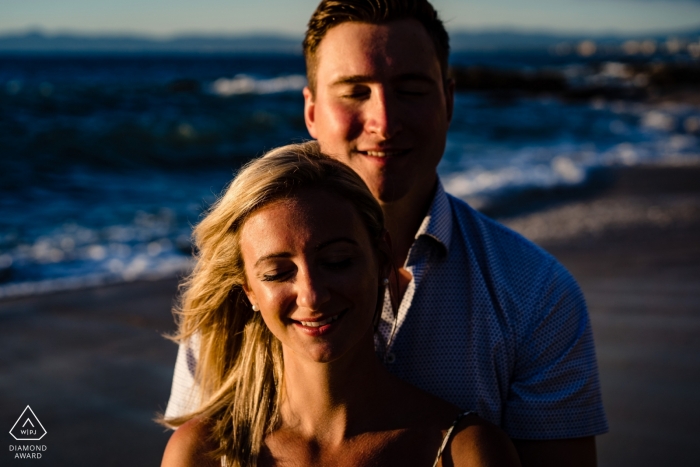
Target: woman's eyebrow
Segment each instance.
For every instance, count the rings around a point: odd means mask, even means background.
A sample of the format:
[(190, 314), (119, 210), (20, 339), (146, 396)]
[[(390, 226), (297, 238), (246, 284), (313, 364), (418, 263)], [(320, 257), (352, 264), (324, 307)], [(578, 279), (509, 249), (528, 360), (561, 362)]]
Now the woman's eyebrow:
[(326, 247), (339, 242), (348, 243), (349, 243), (355, 246), (359, 246), (357, 242), (354, 240), (348, 237), (338, 237), (323, 242), (317, 245), (315, 248), (317, 251), (322, 249)]
[[(314, 249), (317, 251), (336, 243), (342, 242), (351, 244), (355, 246), (360, 246), (357, 242), (351, 238), (347, 237), (337, 237), (325, 241), (316, 245)], [(254, 266), (258, 266), (259, 264), (271, 259), (275, 259), (288, 258), (292, 257), (292, 254), (288, 252), (281, 252), (277, 253), (272, 253), (265, 255), (261, 257), (256, 261)]]
[(261, 257), (255, 262), (254, 266), (256, 267), (261, 263), (271, 259), (285, 258), (289, 258), (292, 256), (291, 253), (285, 252), (281, 252), (283, 253), (272, 253)]

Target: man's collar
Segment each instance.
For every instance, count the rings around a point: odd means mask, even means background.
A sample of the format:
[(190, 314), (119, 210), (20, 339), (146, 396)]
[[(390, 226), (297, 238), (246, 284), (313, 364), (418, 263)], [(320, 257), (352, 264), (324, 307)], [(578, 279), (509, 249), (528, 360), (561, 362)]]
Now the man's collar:
[(428, 237), (433, 239), (443, 246), (445, 253), (448, 253), (451, 240), (452, 226), (452, 219), (450, 203), (439, 177), (438, 178), (435, 194), (429, 210), (416, 234), (415, 239), (422, 237)]

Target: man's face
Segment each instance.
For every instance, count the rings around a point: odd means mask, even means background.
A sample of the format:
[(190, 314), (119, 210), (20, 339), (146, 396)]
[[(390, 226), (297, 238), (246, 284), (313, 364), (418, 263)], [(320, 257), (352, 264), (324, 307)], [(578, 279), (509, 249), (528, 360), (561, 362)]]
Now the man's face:
[(319, 141), (322, 150), (353, 168), (364, 180), (373, 194), (382, 204), (401, 200), (407, 196), (417, 201), (431, 193), (436, 177), (436, 168), (443, 154), (453, 103), (453, 85), (445, 84), (433, 43), (422, 25), (412, 18), (379, 25), (354, 22), (343, 23), (329, 30), (317, 50), (316, 91), (314, 96), (308, 88), (304, 89), (306, 123), (310, 134)]

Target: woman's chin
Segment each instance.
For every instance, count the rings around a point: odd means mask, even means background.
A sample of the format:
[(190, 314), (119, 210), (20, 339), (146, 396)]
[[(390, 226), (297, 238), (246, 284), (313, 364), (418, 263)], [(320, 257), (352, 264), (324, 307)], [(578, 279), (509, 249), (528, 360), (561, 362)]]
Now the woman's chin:
[(313, 345), (307, 346), (303, 348), (291, 349), (294, 356), (302, 361), (306, 361), (312, 363), (318, 363), (327, 364), (338, 363), (355, 359), (367, 357), (367, 352), (362, 351), (366, 347), (371, 349), (370, 355), (374, 356), (373, 344), (374, 344), (372, 336), (370, 334), (371, 344), (364, 343), (362, 338), (354, 342), (340, 342), (334, 341), (318, 342)]
[(319, 345), (312, 348), (308, 348), (301, 352), (295, 351), (294, 353), (310, 363), (319, 363), (330, 364), (343, 358), (348, 353), (348, 349), (337, 348), (336, 346), (330, 345)]

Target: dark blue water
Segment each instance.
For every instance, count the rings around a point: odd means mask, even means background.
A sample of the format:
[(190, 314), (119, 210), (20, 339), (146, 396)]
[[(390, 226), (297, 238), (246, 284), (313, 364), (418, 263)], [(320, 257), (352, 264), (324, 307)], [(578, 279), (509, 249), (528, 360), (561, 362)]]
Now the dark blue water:
[[(242, 163), (276, 146), (308, 138), (303, 119), (304, 62), (300, 56), (287, 55), (169, 56), (0, 57), (0, 298), (107, 282), (167, 276), (186, 270), (189, 264), (189, 235), (203, 208), (212, 202)], [(698, 109), (680, 105), (656, 106), (619, 102), (564, 103), (552, 98), (518, 98), (498, 101), (482, 94), (457, 94), (454, 120), (451, 127), (445, 157), (439, 169), (448, 190), (478, 205), (501, 191), (582, 183), (589, 169), (600, 165), (685, 162), (698, 159), (700, 144), (693, 124), (700, 124)], [(577, 80), (605, 78), (615, 70), (614, 66), (592, 78), (580, 72), (581, 59), (554, 57), (547, 55), (464, 54), (453, 57), (455, 63), (522, 69), (556, 68)]]

